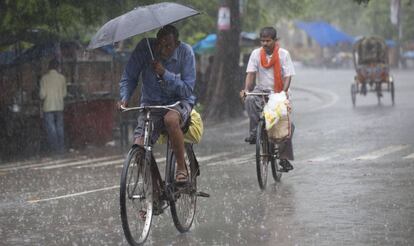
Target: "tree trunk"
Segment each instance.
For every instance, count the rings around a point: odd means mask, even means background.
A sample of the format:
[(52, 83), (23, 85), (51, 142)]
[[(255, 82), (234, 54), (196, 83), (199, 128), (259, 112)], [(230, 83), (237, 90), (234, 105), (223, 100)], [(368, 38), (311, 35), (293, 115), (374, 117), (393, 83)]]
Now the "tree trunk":
[(239, 0), (224, 0), (222, 6), (226, 6), (230, 8), (230, 30), (218, 31), (218, 36), (214, 61), (212, 65), (212, 71), (209, 77), (209, 88), (207, 88), (207, 99), (206, 110), (204, 116), (209, 120), (221, 120), (226, 118), (242, 116), (243, 106), (240, 101), (239, 96), (239, 92), (242, 87), (243, 83), (239, 63), (240, 49), (239, 45), (240, 29)]

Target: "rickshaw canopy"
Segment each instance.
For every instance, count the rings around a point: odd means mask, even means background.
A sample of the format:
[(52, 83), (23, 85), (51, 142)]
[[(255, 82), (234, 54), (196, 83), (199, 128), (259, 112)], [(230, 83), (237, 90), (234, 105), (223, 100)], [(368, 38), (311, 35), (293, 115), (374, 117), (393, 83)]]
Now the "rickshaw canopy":
[(386, 42), (383, 38), (376, 36), (372, 36), (368, 37), (364, 37), (355, 42), (353, 46), (354, 62), (359, 65), (373, 64), (380, 63), (384, 64), (388, 64), (388, 48)]

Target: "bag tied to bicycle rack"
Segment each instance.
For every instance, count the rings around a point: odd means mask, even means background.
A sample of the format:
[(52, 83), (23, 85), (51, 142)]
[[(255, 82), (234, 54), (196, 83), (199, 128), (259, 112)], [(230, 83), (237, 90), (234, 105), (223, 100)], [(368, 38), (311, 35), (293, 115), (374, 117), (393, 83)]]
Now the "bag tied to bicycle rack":
[[(191, 121), (188, 130), (184, 134), (184, 141), (188, 143), (198, 143), (201, 141), (203, 133), (204, 128), (203, 127), (203, 122), (201, 117), (199, 113), (194, 109), (192, 109), (190, 118)], [(162, 134), (157, 141), (158, 144), (165, 144), (168, 137), (163, 134)]]
[(269, 139), (273, 141), (282, 141), (290, 137), (291, 133), (291, 127), (289, 114), (290, 104), (289, 100), (288, 100), (284, 91), (280, 92), (269, 95), (269, 99), (263, 110), (263, 114), (265, 119), (266, 131), (267, 129)]

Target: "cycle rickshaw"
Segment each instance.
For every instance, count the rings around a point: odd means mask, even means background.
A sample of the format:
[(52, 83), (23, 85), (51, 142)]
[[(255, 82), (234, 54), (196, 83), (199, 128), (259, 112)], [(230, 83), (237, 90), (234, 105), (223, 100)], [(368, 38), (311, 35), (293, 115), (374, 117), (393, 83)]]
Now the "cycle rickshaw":
[(364, 96), (369, 92), (375, 92), (379, 103), (380, 103), (383, 96), (383, 92), (389, 92), (390, 94), (392, 105), (394, 105), (394, 99), (395, 95), (394, 88), (394, 80), (390, 73), (388, 54), (388, 49), (384, 39), (380, 37), (372, 36), (368, 37), (364, 37), (358, 40), (353, 46), (353, 61), (356, 72), (354, 79), (354, 83), (351, 86), (351, 98), (354, 107), (356, 104), (356, 95), (359, 94)]

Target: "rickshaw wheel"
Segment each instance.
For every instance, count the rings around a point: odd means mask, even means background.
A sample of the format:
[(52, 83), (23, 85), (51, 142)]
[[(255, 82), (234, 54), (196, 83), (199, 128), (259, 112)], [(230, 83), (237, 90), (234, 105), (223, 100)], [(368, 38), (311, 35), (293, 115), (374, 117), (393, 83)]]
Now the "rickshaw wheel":
[(390, 82), (390, 89), (391, 97), (392, 105), (395, 105), (395, 101), (394, 97), (395, 99), (394, 88), (394, 82)]
[(382, 91), (382, 82), (376, 82), (375, 89), (377, 95), (378, 103), (379, 104), (381, 103)]
[(356, 97), (357, 89), (357, 85), (358, 84), (355, 83), (351, 84), (351, 97), (353, 106), (355, 107), (356, 103)]

